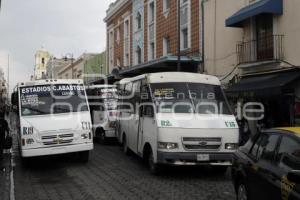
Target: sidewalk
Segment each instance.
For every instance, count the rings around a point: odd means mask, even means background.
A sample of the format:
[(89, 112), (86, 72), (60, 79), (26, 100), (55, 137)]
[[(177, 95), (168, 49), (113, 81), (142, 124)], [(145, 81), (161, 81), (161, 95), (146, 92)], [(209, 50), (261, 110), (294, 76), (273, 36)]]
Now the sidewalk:
[[(10, 178), (12, 169), (11, 162), (11, 150), (4, 150), (4, 158), (1, 162), (0, 160), (0, 200), (10, 200), (10, 186), (11, 188)], [(11, 115), (7, 116), (6, 117), (6, 118), (9, 124), (10, 128), (12, 128), (14, 124), (14, 120), (11, 120)]]
[(9, 200), (10, 198), (10, 181), (11, 163), (11, 155), (10, 153), (6, 153), (4, 154), (4, 158), (1, 162), (0, 160), (0, 199), (3, 200)]

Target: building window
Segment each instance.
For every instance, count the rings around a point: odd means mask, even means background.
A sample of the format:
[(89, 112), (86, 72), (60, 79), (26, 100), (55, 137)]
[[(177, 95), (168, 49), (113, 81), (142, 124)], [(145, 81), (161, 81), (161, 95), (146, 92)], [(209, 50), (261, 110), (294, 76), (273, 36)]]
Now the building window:
[(121, 43), (120, 42), (120, 27), (117, 27), (116, 30), (116, 37), (115, 35), (116, 38), (115, 39), (117, 44)]
[(191, 31), (190, 14), (190, 0), (181, 0), (180, 10), (181, 14), (180, 28), (181, 30), (181, 50), (185, 50), (191, 47)]
[(118, 58), (117, 61), (117, 67), (119, 68), (121, 65), (120, 58)]
[(141, 29), (142, 27), (142, 16), (140, 12), (138, 12), (136, 18), (137, 30)]
[(42, 62), (41, 60), (42, 64), (45, 64), (45, 58), (42, 58)]
[(170, 7), (170, 0), (163, 0), (163, 12), (165, 12), (169, 11)]
[(136, 62), (137, 64), (141, 64), (142, 62), (142, 50), (140, 46), (137, 46), (136, 53), (136, 60), (137, 58)]
[(153, 60), (155, 57), (155, 44), (156, 43), (152, 42), (150, 44), (150, 60)]
[(113, 60), (114, 56), (114, 32), (112, 29), (109, 33), (109, 34), (108, 38), (109, 36), (108, 42), (109, 40), (109, 53), (108, 51), (109, 57), (109, 68), (112, 69), (114, 64)]
[(163, 55), (166, 56), (171, 53), (170, 48), (170, 40), (168, 36), (166, 37), (164, 37), (163, 40)]
[(155, 44), (156, 38), (156, 8), (155, 1), (150, 1), (148, 5), (148, 60), (152, 60), (155, 59), (156, 55), (155, 46), (157, 45)]
[(149, 23), (153, 23), (155, 19), (155, 11), (154, 2), (151, 2), (149, 5)]
[(130, 52), (130, 23), (129, 19), (131, 18), (127, 17), (129, 18), (124, 21), (124, 48), (123, 46), (124, 50), (124, 66), (129, 66), (130, 64), (130, 58), (129, 60)]
[(188, 28), (185, 28), (181, 30), (181, 35), (182, 45), (182, 49), (187, 49), (189, 47), (188, 44)]
[(82, 71), (80, 71), (82, 70), (78, 71), (77, 78), (81, 78), (82, 76)]

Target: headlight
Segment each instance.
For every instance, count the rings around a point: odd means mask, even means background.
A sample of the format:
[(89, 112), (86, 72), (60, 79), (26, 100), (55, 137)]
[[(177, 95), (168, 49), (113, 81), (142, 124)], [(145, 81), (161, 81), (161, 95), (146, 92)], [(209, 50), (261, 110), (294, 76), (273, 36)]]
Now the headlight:
[(88, 139), (89, 138), (89, 134), (85, 133), (86, 134), (81, 134), (81, 138), (84, 139)]
[(238, 149), (238, 144), (236, 143), (226, 143), (225, 145), (225, 149), (230, 150), (234, 150)]
[(176, 149), (178, 148), (178, 144), (176, 143), (162, 142), (158, 142), (158, 148), (161, 149), (165, 149), (169, 150)]

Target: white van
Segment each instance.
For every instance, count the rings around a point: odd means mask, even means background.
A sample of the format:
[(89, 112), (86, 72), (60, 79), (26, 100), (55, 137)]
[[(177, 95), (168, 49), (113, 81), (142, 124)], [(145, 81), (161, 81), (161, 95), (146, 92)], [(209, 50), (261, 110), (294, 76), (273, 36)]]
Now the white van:
[(84, 85), (82, 80), (40, 80), (24, 83), (19, 83), (12, 95), (12, 102), (16, 110), (18, 117), (17, 121), (18, 133), (18, 139), (22, 158), (43, 156), (78, 152), (82, 161), (87, 162), (89, 158), (89, 153), (93, 148), (93, 144), (91, 128), (91, 119)]
[(116, 131), (115, 133), (117, 114), (117, 98), (116, 94), (117, 90), (115, 85), (92, 85), (86, 87), (86, 91), (88, 96), (89, 103), (93, 127), (93, 134), (95, 139), (103, 144), (108, 138), (116, 138)]
[(222, 172), (226, 171), (227, 167), (231, 165), (232, 156), (238, 147), (239, 134), (237, 122), (230, 109), (223, 91), (220, 82), (216, 77), (192, 73), (174, 72), (159, 73), (147, 74), (132, 78), (119, 81), (120, 97), (121, 101), (119, 101), (118, 139), (123, 145), (123, 150), (126, 154), (130, 150), (148, 161), (151, 172), (157, 173), (161, 165), (212, 165)]

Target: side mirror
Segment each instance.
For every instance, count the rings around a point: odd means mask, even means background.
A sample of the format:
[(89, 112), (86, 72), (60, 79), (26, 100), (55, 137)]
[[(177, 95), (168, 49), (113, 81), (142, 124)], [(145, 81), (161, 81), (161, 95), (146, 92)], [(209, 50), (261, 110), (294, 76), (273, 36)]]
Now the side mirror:
[(292, 182), (299, 184), (300, 182), (300, 170), (293, 170), (289, 172), (287, 176), (287, 179)]

